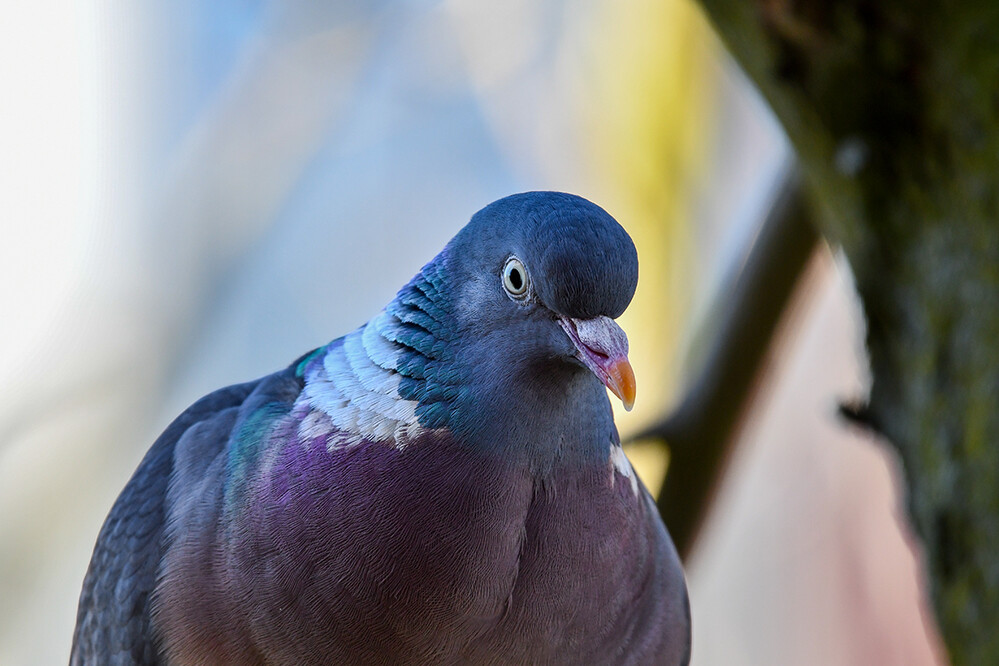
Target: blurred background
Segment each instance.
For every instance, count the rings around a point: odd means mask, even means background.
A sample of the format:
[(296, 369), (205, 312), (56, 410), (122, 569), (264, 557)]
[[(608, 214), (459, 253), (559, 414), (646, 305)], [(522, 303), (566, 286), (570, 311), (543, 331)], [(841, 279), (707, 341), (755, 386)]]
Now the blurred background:
[[(640, 252), (639, 292), (621, 322), (629, 334), (639, 390), (635, 411), (617, 416), (624, 438), (661, 419), (685, 393), (716, 319), (793, 159), (780, 129), (690, 0), (514, 0), (500, 4), (462, 0), (336, 3), (248, 0), (125, 3), (108, 0), (40, 0), (11, 7), (0, 27), (0, 468), (0, 665), (66, 663), (79, 591), (98, 530), (115, 497), (155, 437), (186, 406), (212, 389), (266, 374), (368, 320), (481, 206), (513, 192), (548, 188), (574, 192), (601, 204), (629, 230)], [(693, 664), (940, 664), (933, 621), (926, 619), (918, 548), (904, 524), (896, 460), (881, 443), (836, 417), (838, 403), (862, 398), (869, 382), (863, 350), (863, 320), (847, 268), (834, 249), (822, 246), (812, 256), (768, 356), (766, 377), (752, 397), (712, 510), (687, 564), (693, 619)], [(647, 444), (629, 452), (652, 491), (662, 482), (665, 455)]]

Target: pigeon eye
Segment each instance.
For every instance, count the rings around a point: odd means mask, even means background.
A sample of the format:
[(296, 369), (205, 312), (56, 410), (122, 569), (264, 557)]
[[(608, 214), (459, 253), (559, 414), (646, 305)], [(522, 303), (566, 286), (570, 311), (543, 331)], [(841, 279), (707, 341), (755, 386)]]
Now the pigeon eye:
[(525, 266), (520, 260), (515, 257), (510, 257), (504, 266), (502, 274), (503, 285), (508, 294), (512, 297), (518, 299), (522, 298), (527, 294), (529, 283), (528, 275)]

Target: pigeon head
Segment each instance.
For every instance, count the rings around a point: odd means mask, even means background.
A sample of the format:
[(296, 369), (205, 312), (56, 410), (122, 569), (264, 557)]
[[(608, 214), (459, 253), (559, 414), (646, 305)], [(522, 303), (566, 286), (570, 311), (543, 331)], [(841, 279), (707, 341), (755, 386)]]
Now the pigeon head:
[[(507, 285), (507, 291), (526, 296), (561, 316), (584, 320), (602, 316), (614, 319), (621, 315), (633, 297), (638, 277), (638, 262), (635, 247), (625, 230), (602, 208), (578, 196), (557, 192), (529, 192), (500, 199), (478, 212), (454, 240), (471, 269), (494, 269), (498, 266), (508, 271), (504, 278), (515, 282)], [(524, 291), (516, 284), (520, 266), (527, 269)], [(509, 258), (519, 260), (520, 264), (508, 265)]]
[(546, 375), (566, 363), (587, 369), (622, 400), (629, 410), (635, 398), (634, 374), (627, 358), (628, 344), (624, 331), (612, 320), (624, 312), (634, 294), (638, 276), (637, 252), (628, 234), (604, 209), (580, 197), (557, 192), (530, 192), (502, 198), (478, 212), (445, 250), (453, 292), (452, 309), (466, 338), (480, 343), (470, 345), (472, 360), (494, 376), (510, 373)]

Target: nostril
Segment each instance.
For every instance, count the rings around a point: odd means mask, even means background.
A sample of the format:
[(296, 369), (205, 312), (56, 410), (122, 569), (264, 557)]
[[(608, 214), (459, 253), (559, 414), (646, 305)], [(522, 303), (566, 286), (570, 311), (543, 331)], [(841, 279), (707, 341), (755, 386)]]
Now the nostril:
[(584, 344), (588, 352), (601, 359), (610, 359), (609, 355), (598, 349), (589, 346)]

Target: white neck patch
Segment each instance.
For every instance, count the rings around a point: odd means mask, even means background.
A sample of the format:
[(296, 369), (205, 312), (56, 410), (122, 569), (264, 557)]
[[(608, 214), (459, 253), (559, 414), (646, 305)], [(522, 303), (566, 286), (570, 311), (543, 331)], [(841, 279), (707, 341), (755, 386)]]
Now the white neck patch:
[(612, 484), (616, 478), (615, 471), (630, 481), (632, 492), (637, 496), (639, 492), (638, 485), (638, 480), (635, 472), (621, 446), (612, 444), (610, 448), (609, 460), (611, 465)]
[(332, 450), (353, 446), (364, 440), (389, 442), (401, 449), (422, 430), (415, 413), (418, 402), (404, 399), (399, 394), (400, 375), (395, 369), (404, 347), (382, 335), (384, 331), (390, 331), (399, 325), (398, 319), (384, 310), (368, 323), (329, 345), (321, 362), (306, 372), (305, 386), (295, 406), (307, 405), (309, 412), (300, 423), (298, 435), (305, 442), (337, 430), (344, 436), (327, 439), (327, 449)]

